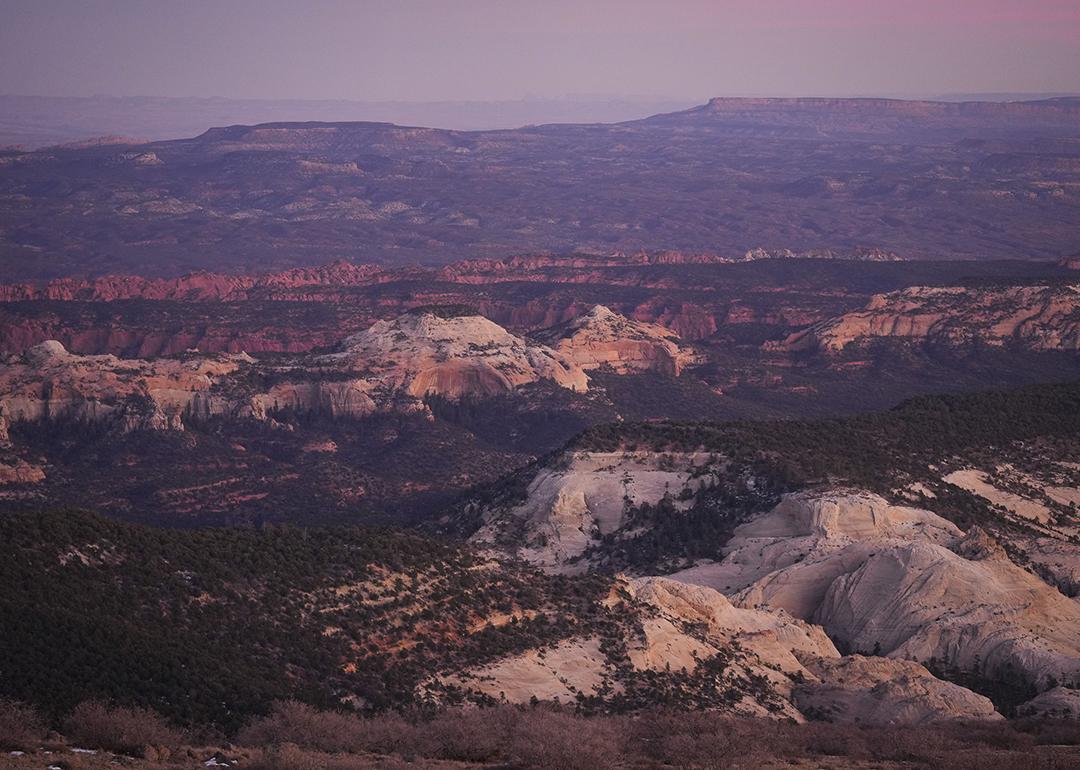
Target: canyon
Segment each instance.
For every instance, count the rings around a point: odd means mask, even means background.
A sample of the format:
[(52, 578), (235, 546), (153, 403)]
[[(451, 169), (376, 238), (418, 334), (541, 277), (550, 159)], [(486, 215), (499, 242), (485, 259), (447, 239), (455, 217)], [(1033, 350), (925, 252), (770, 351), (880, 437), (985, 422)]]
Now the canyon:
[(683, 111), (620, 123), (459, 132), (379, 123), (273, 123), (212, 128), (194, 138), (147, 142), (122, 139), (0, 152), (0, 539), (10, 546), (0, 603), (0, 657), (16, 661), (0, 692), (67, 714), (80, 698), (117, 694), (226, 736), (294, 699), (327, 709), (416, 714), (493, 705), (523, 713), (635, 714), (660, 708), (791, 725), (827, 721), (855, 729), (963, 721), (964, 730), (1076, 717), (1080, 675), (1080, 282), (1078, 250), (1080, 100), (1069, 98), (1003, 104), (855, 99), (723, 99)]

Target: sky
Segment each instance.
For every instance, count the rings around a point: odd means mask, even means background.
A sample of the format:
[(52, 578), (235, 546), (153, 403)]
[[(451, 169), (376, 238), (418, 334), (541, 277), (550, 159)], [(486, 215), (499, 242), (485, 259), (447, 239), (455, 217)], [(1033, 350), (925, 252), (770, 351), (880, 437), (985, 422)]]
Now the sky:
[(630, 95), (701, 100), (720, 95), (918, 96), (991, 92), (1080, 92), (1080, 0), (645, 0), (113, 0), (0, 0), (0, 93), (51, 96), (217, 96), (229, 98), (437, 101), (442, 100), (508, 100), (586, 95)]

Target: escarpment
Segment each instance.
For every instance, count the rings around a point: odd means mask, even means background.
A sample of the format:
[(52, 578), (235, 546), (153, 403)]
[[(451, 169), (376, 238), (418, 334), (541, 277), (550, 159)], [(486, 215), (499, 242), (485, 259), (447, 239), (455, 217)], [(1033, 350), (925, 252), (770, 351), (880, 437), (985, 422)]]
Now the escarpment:
[(1080, 351), (1080, 286), (1067, 284), (1055, 286), (1020, 286), (997, 289), (950, 287), (913, 287), (897, 292), (875, 295), (864, 309), (823, 321), (791, 335), (772, 348), (792, 352), (813, 350), (835, 355), (849, 347), (864, 345), (876, 339), (904, 340), (922, 344), (957, 346), (979, 344), (995, 347), (1014, 345), (1033, 351)]
[(280, 411), (318, 412), (336, 416), (362, 416), (381, 411), (423, 411), (423, 398), (434, 395), (450, 399), (499, 395), (542, 379), (579, 393), (588, 390), (588, 378), (580, 368), (549, 348), (530, 344), (481, 316), (443, 317), (433, 312), (413, 312), (392, 321), (381, 322), (345, 340), (336, 352), (261, 362), (244, 353), (207, 355), (193, 352), (172, 358), (122, 359), (112, 355), (75, 356), (54, 340), (40, 343), (20, 356), (10, 356), (0, 376), (0, 412), (11, 422), (47, 420), (94, 421), (115, 420), (124, 429), (183, 429), (184, 420), (218, 416), (265, 419)]

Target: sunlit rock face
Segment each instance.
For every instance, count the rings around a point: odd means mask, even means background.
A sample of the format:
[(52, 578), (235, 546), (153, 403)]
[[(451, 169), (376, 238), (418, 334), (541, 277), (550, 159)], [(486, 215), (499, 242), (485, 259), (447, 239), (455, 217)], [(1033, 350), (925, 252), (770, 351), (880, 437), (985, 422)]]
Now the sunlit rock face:
[(951, 287), (916, 287), (874, 296), (864, 309), (833, 318), (791, 335), (777, 347), (790, 351), (815, 350), (830, 354), (880, 338), (886, 338), (945, 344), (955, 346), (976, 343), (999, 347), (1012, 343), (1034, 351), (1080, 350), (1080, 285), (1020, 286), (998, 289)]
[[(581, 696), (604, 700), (623, 692), (629, 681), (663, 682), (670, 677), (683, 677), (685, 682), (704, 676), (709, 692), (722, 697), (708, 707), (733, 714), (803, 721), (809, 717), (867, 724), (915, 724), (950, 719), (1001, 720), (989, 699), (935, 677), (921, 665), (912, 661), (840, 655), (824, 631), (781, 610), (735, 607), (721, 592), (660, 577), (619, 580), (606, 603), (629, 621), (611, 636), (578, 635), (544, 648), (507, 655), (489, 663), (441, 677), (437, 684), (521, 704), (533, 699), (571, 701)], [(726, 661), (713, 673), (703, 673), (717, 657)], [(610, 654), (621, 647), (625, 657)]]
[(876, 495), (852, 490), (826, 490), (788, 495), (775, 509), (737, 528), (720, 562), (699, 565), (672, 575), (676, 579), (723, 590), (739, 606), (779, 608), (823, 627), (841, 649), (920, 661), (1041, 687), (1080, 678), (1080, 604), (1008, 559), (1000, 545), (978, 527), (966, 533), (930, 511), (892, 505)]
[(549, 347), (531, 344), (481, 315), (447, 316), (438, 312), (415, 311), (389, 321), (379, 321), (367, 329), (346, 339), (340, 351), (320, 359), (328, 363), (361, 369), (381, 388), (407, 391), (412, 396), (438, 395), (450, 398), (497, 395), (540, 380), (549, 380), (562, 387), (581, 392), (588, 390), (588, 379), (583, 370)]
[(596, 305), (586, 313), (561, 326), (546, 331), (537, 336), (585, 371), (605, 367), (621, 374), (651, 370), (679, 376), (684, 366), (695, 361), (693, 353), (682, 346), (678, 335), (663, 326), (628, 319), (601, 305)]

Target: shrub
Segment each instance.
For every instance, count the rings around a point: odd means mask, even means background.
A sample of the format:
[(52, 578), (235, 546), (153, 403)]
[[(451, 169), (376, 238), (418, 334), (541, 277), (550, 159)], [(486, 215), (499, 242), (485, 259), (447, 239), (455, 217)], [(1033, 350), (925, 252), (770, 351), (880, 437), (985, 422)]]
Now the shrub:
[(512, 761), (526, 768), (543, 768), (547, 770), (604, 770), (620, 766), (624, 742), (616, 719), (585, 719), (543, 709), (534, 709), (522, 715), (511, 735), (506, 751)]
[(363, 726), (358, 718), (344, 713), (329, 711), (321, 711), (307, 704), (294, 700), (276, 702), (268, 716), (254, 719), (237, 733), (237, 743), (250, 746), (265, 746), (291, 744), (297, 747), (327, 752), (355, 751), (363, 748), (360, 738)]
[(37, 711), (31, 706), (14, 700), (0, 699), (0, 750), (25, 750), (32, 747), (43, 739), (45, 734), (45, 728), (44, 723)]
[(65, 730), (70, 740), (77, 745), (135, 756), (144, 756), (152, 752), (158, 758), (177, 748), (184, 739), (184, 734), (171, 726), (157, 713), (147, 709), (122, 707), (91, 700), (77, 706), (65, 723)]
[(469, 762), (486, 762), (506, 759), (507, 736), (518, 722), (518, 711), (513, 707), (499, 706), (489, 708), (457, 709), (444, 712), (429, 721), (418, 724), (416, 728), (417, 753), (427, 757)]

